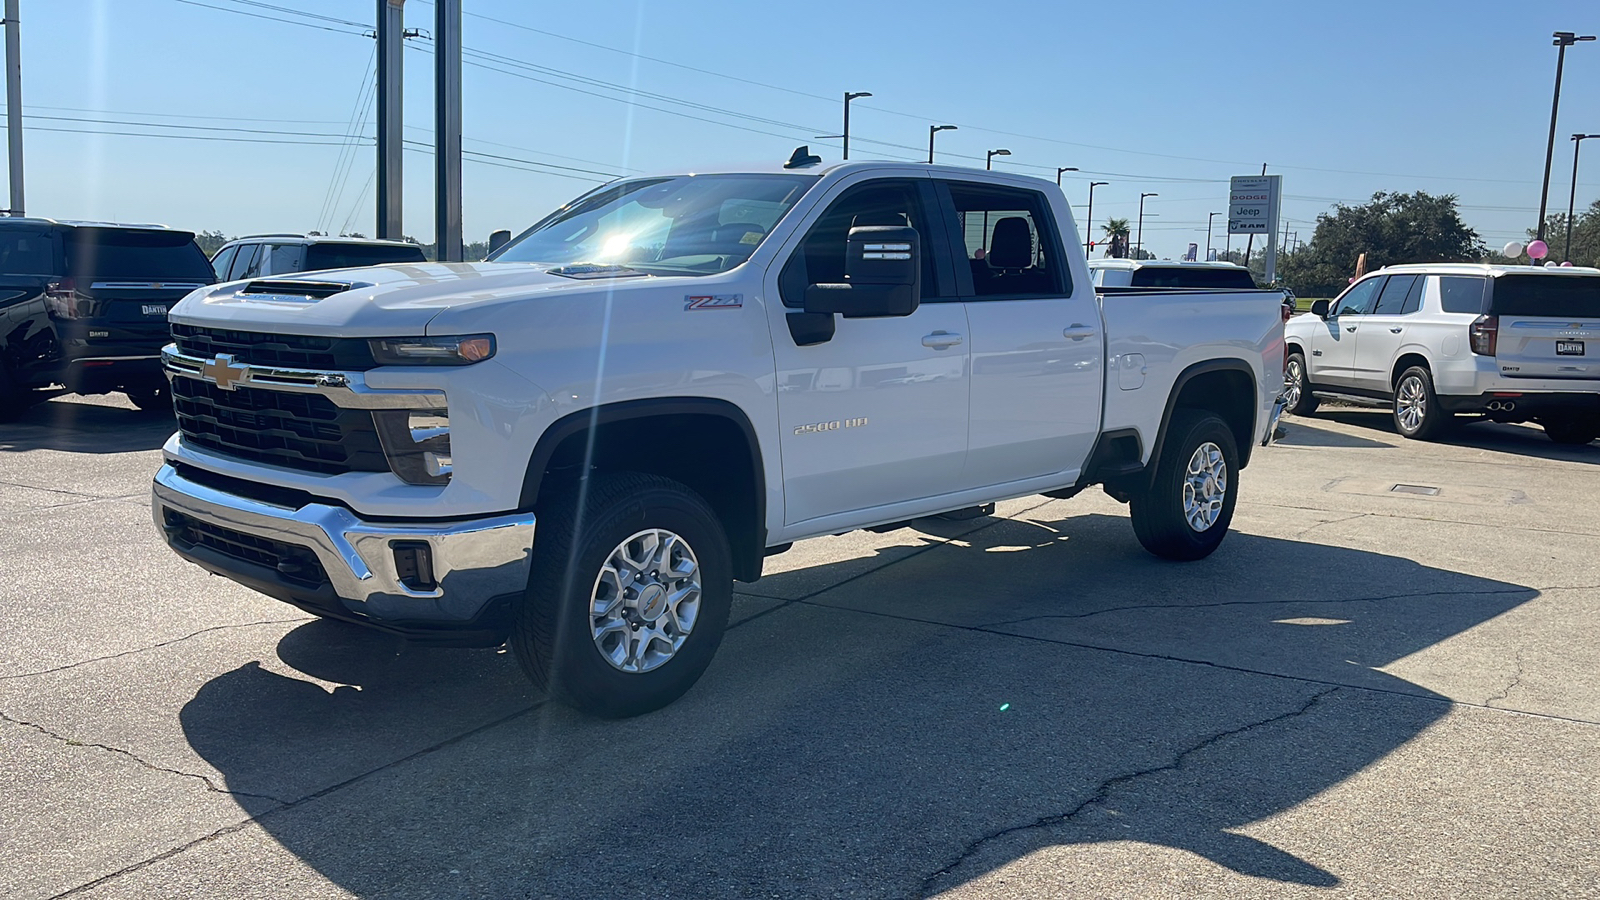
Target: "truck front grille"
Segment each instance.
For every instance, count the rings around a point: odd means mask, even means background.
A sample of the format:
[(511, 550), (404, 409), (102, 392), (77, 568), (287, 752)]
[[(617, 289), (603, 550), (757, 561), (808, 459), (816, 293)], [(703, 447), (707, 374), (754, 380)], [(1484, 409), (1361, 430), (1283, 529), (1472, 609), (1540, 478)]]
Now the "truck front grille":
[(284, 579), (315, 589), (328, 582), (327, 575), (315, 553), (306, 547), (239, 532), (165, 508), (162, 521), (171, 540), (186, 547), (203, 547), (234, 559), (275, 570)]
[(338, 408), (330, 399), (313, 394), (246, 388), (225, 391), (212, 383), (182, 376), (172, 379), (172, 392), (179, 428), (186, 442), (234, 457), (325, 474), (340, 474), (353, 471), (390, 471), (369, 411)]
[(170, 328), (180, 351), (186, 355), (210, 359), (219, 354), (229, 354), (238, 362), (267, 367), (364, 371), (377, 366), (367, 340), (224, 330), (174, 323)]

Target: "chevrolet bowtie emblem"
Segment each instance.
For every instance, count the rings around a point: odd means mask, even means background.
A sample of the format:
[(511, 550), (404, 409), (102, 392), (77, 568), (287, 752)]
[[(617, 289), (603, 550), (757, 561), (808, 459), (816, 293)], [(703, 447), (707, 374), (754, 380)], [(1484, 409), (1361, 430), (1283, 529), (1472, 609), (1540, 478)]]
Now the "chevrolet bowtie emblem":
[(214, 382), (221, 389), (231, 391), (236, 389), (238, 384), (250, 382), (250, 370), (248, 366), (234, 362), (234, 357), (229, 354), (219, 354), (212, 360), (208, 360), (202, 365), (200, 373), (204, 379)]

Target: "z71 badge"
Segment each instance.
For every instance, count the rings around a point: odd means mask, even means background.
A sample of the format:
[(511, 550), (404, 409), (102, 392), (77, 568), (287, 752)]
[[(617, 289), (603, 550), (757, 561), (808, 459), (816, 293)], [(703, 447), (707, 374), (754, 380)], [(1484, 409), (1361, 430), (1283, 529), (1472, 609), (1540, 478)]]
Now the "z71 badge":
[(742, 294), (733, 294), (731, 295), (694, 295), (686, 296), (685, 311), (696, 310), (735, 309), (742, 308)]

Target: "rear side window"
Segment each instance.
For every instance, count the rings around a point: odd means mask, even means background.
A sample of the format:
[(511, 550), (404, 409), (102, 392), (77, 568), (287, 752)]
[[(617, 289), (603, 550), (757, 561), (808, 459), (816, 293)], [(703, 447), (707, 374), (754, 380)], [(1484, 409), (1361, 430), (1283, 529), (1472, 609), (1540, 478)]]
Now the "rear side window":
[(1207, 267), (1143, 266), (1133, 272), (1131, 285), (1135, 287), (1215, 289), (1252, 290), (1256, 287), (1248, 271), (1241, 269), (1211, 268)]
[(1421, 279), (1415, 275), (1395, 275), (1389, 277), (1379, 296), (1377, 303), (1370, 314), (1381, 315), (1398, 315), (1402, 313), (1408, 295)]
[(214, 277), (210, 263), (188, 232), (78, 227), (63, 232), (63, 242), (69, 273), (76, 276), (118, 279), (195, 280), (210, 282)]
[(1483, 308), (1484, 290), (1488, 280), (1479, 277), (1439, 276), (1439, 288), (1442, 310), (1446, 312), (1459, 313), (1482, 314)]
[(45, 233), (0, 233), (0, 277), (22, 275), (50, 276), (57, 275), (53, 240)]
[(258, 244), (241, 245), (230, 269), (229, 280), (237, 280), (256, 277), (260, 271), (259, 258), (262, 245)]
[(319, 243), (306, 247), (304, 270), (315, 270), (362, 267), (393, 263), (417, 263), (426, 262), (421, 247), (325, 243)]
[(264, 256), (262, 266), (262, 274), (275, 275), (294, 273), (301, 270), (301, 260), (304, 248), (297, 244), (267, 244), (263, 250)]
[(1507, 275), (1494, 279), (1490, 304), (1492, 314), (1566, 318), (1600, 318), (1600, 276), (1520, 275)]
[(1060, 251), (1043, 194), (1034, 191), (950, 181), (948, 188), (958, 217), (957, 230), (965, 246), (966, 263), (972, 272), (973, 294), (979, 297), (1063, 296), (1070, 293), (1064, 256)]

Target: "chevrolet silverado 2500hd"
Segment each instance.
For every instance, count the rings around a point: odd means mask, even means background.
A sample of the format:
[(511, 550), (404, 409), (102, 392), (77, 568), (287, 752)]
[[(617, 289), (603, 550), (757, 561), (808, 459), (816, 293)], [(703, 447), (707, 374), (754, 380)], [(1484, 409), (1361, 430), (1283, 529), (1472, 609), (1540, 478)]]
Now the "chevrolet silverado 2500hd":
[(803, 159), (780, 168), (627, 179), (598, 188), (539, 221), (484, 264), (403, 264), (230, 283), (193, 292), (171, 312), (175, 342), (164, 351), (179, 423), (154, 482), (153, 516), (173, 550), (202, 567), (314, 613), (433, 642), (512, 647), (530, 678), (562, 701), (603, 716), (631, 715), (664, 706), (690, 688), (708, 664), (728, 621), (733, 581), (759, 578), (764, 558), (800, 539), (898, 523), (1036, 493), (1065, 498), (1095, 483), (1129, 506), (1138, 541), (1161, 558), (1200, 559), (1224, 540), (1250, 451), (1270, 435), (1282, 382), (1282, 326), (1277, 293), (1125, 294), (1101, 308), (1063, 194), (1052, 183), (994, 172), (884, 162), (820, 166)]

